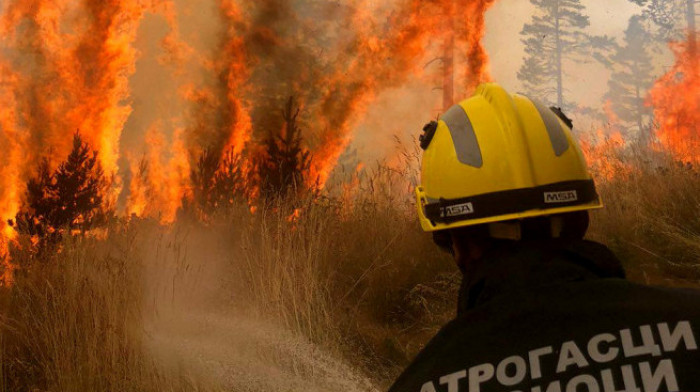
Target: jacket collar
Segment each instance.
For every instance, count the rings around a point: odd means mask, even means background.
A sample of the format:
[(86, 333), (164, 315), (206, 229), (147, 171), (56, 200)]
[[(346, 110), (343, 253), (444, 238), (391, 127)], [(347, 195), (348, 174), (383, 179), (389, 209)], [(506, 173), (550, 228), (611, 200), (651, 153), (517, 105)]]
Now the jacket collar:
[(460, 291), (458, 314), (462, 314), (485, 303), (497, 296), (518, 291), (560, 283), (608, 278), (625, 278), (625, 272), (620, 262), (610, 250), (603, 245), (588, 241), (547, 240), (549, 241), (503, 243), (486, 254), (469, 274), (464, 277)]

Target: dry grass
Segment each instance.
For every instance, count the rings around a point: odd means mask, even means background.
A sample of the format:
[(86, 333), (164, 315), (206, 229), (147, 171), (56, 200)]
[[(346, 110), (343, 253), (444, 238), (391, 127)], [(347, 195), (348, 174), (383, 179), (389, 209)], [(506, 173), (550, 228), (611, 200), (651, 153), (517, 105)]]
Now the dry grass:
[[(248, 391), (331, 390), (365, 391), (384, 388), (439, 327), (454, 314), (458, 276), (448, 257), (437, 252), (429, 237), (420, 231), (402, 183), (391, 179), (406, 173), (384, 173), (363, 184), (366, 192), (313, 202), (302, 200), (281, 201), (250, 215), (245, 207), (223, 213), (207, 225), (186, 221), (165, 229), (150, 221), (114, 224), (106, 239), (69, 239), (51, 260), (33, 261), (12, 287), (0, 293), (2, 381), (3, 390), (77, 391), (222, 390)], [(629, 178), (599, 184), (608, 209), (595, 213), (590, 237), (610, 245), (623, 259), (632, 279), (656, 284), (697, 286), (700, 249), (700, 177), (696, 169), (633, 160), (636, 169)], [(295, 207), (304, 210), (299, 220), (288, 220)], [(31, 255), (20, 252), (14, 256), (27, 265)]]
[[(451, 315), (456, 298), (457, 276), (450, 259), (436, 251), (431, 240), (416, 225), (411, 210), (386, 208), (366, 199), (348, 205), (315, 205), (305, 210), (300, 221), (290, 224), (284, 214), (262, 214), (257, 227), (245, 235), (244, 258), (245, 281), (258, 310), (284, 322), (285, 326), (308, 337), (319, 344), (336, 348), (347, 353), (360, 351), (362, 355), (353, 357), (355, 364), (372, 371), (379, 379), (390, 377), (415, 354), (428, 337)], [(240, 262), (233, 256), (232, 263)]]
[[(48, 260), (33, 261), (30, 269), (17, 275), (14, 287), (2, 291), (1, 341), (3, 389), (9, 391), (132, 391), (189, 390), (191, 386), (181, 380), (169, 380), (142, 351), (141, 314), (142, 286), (139, 278), (140, 264), (131, 249), (133, 239), (124, 231), (114, 231), (109, 241), (74, 238), (66, 241), (61, 252)], [(30, 256), (19, 252), (16, 257)]]
[(628, 176), (610, 181), (601, 181), (599, 186), (606, 208), (593, 214), (593, 225), (590, 237), (606, 244), (617, 253), (624, 262), (631, 279), (651, 284), (678, 286), (700, 286), (700, 170), (695, 167), (674, 162), (662, 154), (637, 153), (625, 158), (627, 164), (634, 168)]

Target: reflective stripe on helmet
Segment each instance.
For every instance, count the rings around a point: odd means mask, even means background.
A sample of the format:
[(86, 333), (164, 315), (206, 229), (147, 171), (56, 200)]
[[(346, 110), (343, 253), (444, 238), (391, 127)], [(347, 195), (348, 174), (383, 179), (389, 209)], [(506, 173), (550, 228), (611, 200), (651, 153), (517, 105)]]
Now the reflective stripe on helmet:
[(535, 99), (531, 99), (538, 111), (544, 122), (556, 155), (559, 156), (563, 155), (569, 148), (569, 143), (563, 129), (562, 129), (560, 121), (558, 117), (554, 112), (541, 102)]
[(461, 105), (455, 105), (439, 118), (444, 121), (450, 131), (458, 159), (461, 163), (478, 168), (483, 167), (483, 160), (479, 144), (472, 124), (467, 114)]
[(583, 205), (598, 201), (599, 199), (593, 180), (581, 180), (579, 181), (569, 181), (532, 188), (518, 189), (492, 193), (459, 199), (447, 200), (443, 199), (438, 201), (429, 200), (429, 204), (424, 207), (425, 216), (434, 223), (444, 223), (448, 224), (460, 221), (471, 220), (523, 212), (538, 209), (542, 210)]

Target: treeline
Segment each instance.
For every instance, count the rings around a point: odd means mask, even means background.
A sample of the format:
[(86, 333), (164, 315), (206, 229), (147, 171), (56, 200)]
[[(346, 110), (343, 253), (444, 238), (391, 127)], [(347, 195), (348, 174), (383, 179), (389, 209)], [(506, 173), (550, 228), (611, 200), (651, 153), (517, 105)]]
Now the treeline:
[[(317, 194), (317, 188), (310, 176), (312, 157), (304, 142), (299, 121), (300, 109), (291, 96), (282, 110), (283, 128), (269, 132), (256, 151), (235, 155), (231, 149), (221, 156), (210, 149), (203, 149), (189, 173), (191, 186), (184, 196), (177, 216), (200, 220), (206, 220), (216, 212), (254, 200), (262, 204), (293, 195)], [(8, 222), (18, 234), (30, 239), (29, 244), (37, 256), (44, 256), (48, 252), (55, 252), (64, 235), (83, 235), (88, 232), (96, 232), (116, 218), (116, 207), (110, 204), (108, 193), (112, 188), (112, 179), (106, 175), (98, 159), (100, 153), (86, 142), (79, 131), (73, 134), (72, 150), (66, 159), (53, 170), (48, 157), (43, 158), (36, 167), (34, 176), (27, 181), (24, 203), (16, 217)], [(144, 161), (138, 176), (149, 170)]]
[[(586, 9), (581, 0), (530, 0), (537, 10), (530, 23), (526, 24), (521, 32), (526, 54), (517, 76), (526, 90), (547, 103), (569, 110), (582, 109), (566, 98), (573, 92), (567, 88), (574, 63), (597, 62), (602, 64), (612, 72), (608, 85), (608, 91), (604, 99), (610, 103), (610, 108), (619, 120), (619, 126), (631, 136), (636, 135), (642, 142), (649, 137), (654, 124), (652, 109), (647, 104), (648, 93), (660, 73), (653, 62), (653, 55), (666, 47), (670, 40), (684, 40), (687, 33), (696, 31), (697, 0), (627, 0), (640, 6), (639, 14), (632, 16), (621, 42), (607, 36), (597, 36), (589, 33), (590, 19), (586, 14)], [(692, 33), (689, 45), (697, 45)], [(593, 113), (593, 109), (583, 108), (584, 112)], [(696, 53), (697, 48), (690, 47), (691, 53)]]

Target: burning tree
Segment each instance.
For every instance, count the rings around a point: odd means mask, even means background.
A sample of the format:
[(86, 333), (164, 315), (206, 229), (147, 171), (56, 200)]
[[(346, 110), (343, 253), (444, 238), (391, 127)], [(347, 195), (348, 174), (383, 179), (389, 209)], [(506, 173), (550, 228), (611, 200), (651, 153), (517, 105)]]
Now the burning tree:
[(657, 126), (656, 135), (662, 146), (670, 151), (676, 160), (686, 163), (697, 164), (700, 160), (698, 153), (700, 146), (700, 135), (698, 126), (700, 107), (700, 66), (700, 53), (698, 47), (697, 14), (698, 0), (630, 0), (644, 7), (644, 14), (653, 21), (657, 28), (657, 37), (662, 40), (671, 39), (670, 46), (676, 58), (674, 66), (654, 84), (649, 93), (648, 104), (653, 106), (655, 126)]
[(212, 148), (204, 150), (198, 158), (190, 173), (191, 193), (183, 201), (183, 212), (201, 218), (209, 216), (218, 210), (229, 208), (238, 203), (261, 197), (266, 200), (287, 195), (291, 190), (298, 191), (303, 190), (309, 180), (311, 163), (311, 153), (303, 147), (302, 132), (298, 124), (301, 111), (291, 96), (282, 111), (283, 124), (280, 131), (271, 133), (260, 144), (259, 148), (238, 153), (231, 147), (222, 155)]
[(109, 208), (105, 207), (103, 202), (109, 185), (99, 162), (97, 151), (93, 150), (83, 140), (80, 134), (76, 133), (73, 138), (72, 150), (66, 160), (60, 164), (56, 170), (51, 173), (49, 160), (45, 158), (39, 163), (36, 177), (30, 179), (27, 184), (26, 202), (16, 217), (15, 221), (10, 223), (19, 234), (26, 234), (38, 239), (40, 248), (58, 242), (66, 231), (72, 234), (84, 233), (91, 229), (105, 224), (110, 213)]
[(196, 165), (192, 170), (191, 174), (192, 194), (194, 206), (204, 212), (211, 212), (216, 206), (216, 198), (213, 193), (216, 174), (219, 164), (219, 157), (209, 149), (205, 149), (200, 155)]
[(311, 153), (302, 146), (302, 132), (298, 125), (300, 110), (296, 105), (294, 98), (290, 96), (282, 112), (284, 124), (279, 133), (271, 133), (263, 142), (264, 152), (256, 159), (255, 166), (261, 195), (266, 198), (287, 195), (290, 190), (300, 191), (310, 174), (311, 160)]
[(200, 155), (196, 165), (191, 171), (192, 199), (183, 201), (183, 209), (189, 213), (195, 213), (200, 216), (207, 216), (219, 209), (233, 206), (236, 202), (246, 198), (246, 176), (241, 155), (236, 153), (230, 148), (221, 157), (211, 149), (205, 149)]
[(673, 48), (676, 56), (676, 63), (670, 71), (660, 78), (650, 92), (650, 101), (654, 108), (655, 121), (658, 126), (657, 135), (663, 146), (673, 153), (674, 157), (682, 162), (695, 164), (700, 163), (700, 127), (698, 123), (700, 119), (700, 73), (697, 54), (691, 47), (691, 41), (680, 44), (674, 44)]
[(238, 200), (245, 199), (249, 190), (246, 188), (247, 176), (244, 170), (244, 163), (241, 155), (235, 153), (233, 149), (229, 149), (225, 154), (214, 177), (214, 192), (217, 203), (217, 205), (230, 207)]

